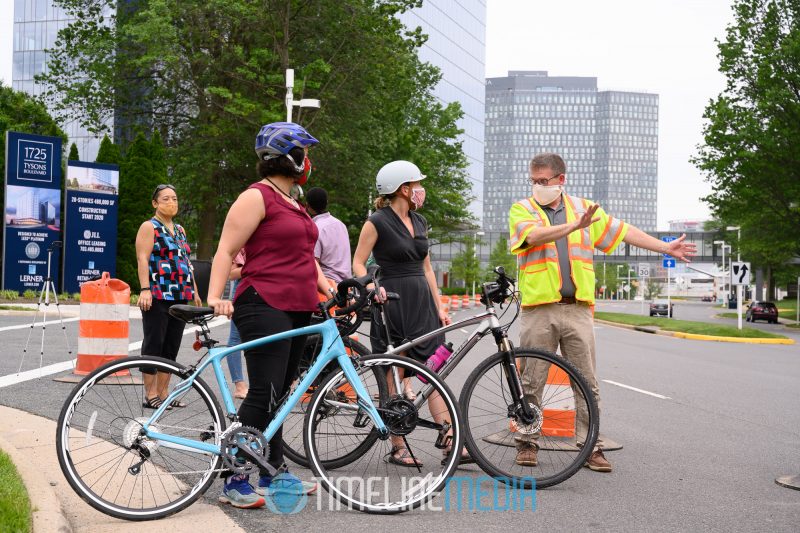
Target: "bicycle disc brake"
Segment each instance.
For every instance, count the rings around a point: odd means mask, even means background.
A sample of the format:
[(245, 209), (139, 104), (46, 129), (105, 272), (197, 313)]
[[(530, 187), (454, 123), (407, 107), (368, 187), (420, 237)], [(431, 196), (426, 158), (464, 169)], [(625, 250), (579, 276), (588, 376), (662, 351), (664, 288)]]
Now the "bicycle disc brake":
[(262, 469), (268, 471), (271, 475), (275, 475), (275, 469), (267, 461), (269, 450), (269, 444), (262, 432), (253, 427), (241, 426), (223, 437), (221, 444), (221, 456), (225, 467), (236, 474), (252, 474), (257, 473)]

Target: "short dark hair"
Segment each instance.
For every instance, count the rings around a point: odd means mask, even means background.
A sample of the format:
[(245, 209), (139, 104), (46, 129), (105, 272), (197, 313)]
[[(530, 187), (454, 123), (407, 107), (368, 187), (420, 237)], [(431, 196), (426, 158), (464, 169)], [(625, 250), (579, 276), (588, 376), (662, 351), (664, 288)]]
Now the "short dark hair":
[(535, 156), (530, 163), (530, 169), (531, 171), (542, 168), (548, 168), (557, 174), (555, 175), (566, 174), (566, 166), (564, 160), (558, 154), (552, 153), (542, 153)]
[[(301, 177), (304, 171), (297, 172), (291, 161), (284, 156), (272, 158), (258, 161), (257, 170), (259, 177), (264, 178), (279, 175), (294, 178)], [(305, 158), (305, 152), (302, 148), (294, 147), (287, 154), (297, 166), (302, 166)]]
[(326, 211), (328, 200), (328, 195), (325, 189), (319, 187), (315, 187), (308, 190), (305, 195), (306, 201), (309, 207), (311, 207), (316, 213), (322, 213)]

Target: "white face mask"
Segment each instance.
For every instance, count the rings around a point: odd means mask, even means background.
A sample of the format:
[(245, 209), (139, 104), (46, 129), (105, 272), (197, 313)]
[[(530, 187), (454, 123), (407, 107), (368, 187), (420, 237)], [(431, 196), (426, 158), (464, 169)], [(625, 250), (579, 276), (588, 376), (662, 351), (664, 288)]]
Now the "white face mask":
[(533, 193), (534, 197), (539, 204), (548, 205), (554, 201), (562, 192), (562, 186), (558, 185), (546, 186), (535, 184), (533, 186)]

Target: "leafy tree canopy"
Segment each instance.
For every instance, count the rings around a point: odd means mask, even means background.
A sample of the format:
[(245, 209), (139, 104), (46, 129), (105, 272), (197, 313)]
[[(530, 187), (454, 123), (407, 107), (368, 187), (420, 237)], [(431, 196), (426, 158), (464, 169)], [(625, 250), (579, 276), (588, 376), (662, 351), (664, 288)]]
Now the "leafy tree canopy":
[(286, 119), (284, 69), (295, 68), (294, 98), (319, 98), (323, 106), (318, 110), (295, 109), (294, 120), (306, 126), (322, 143), (310, 153), (315, 169), (310, 182), (329, 190), (332, 212), (346, 223), (355, 236), (367, 215), (377, 169), (394, 159), (412, 159), (428, 176), (425, 215), (436, 231), (445, 231), (468, 219), (469, 186), (456, 122), (463, 114), (458, 104), (442, 105), (430, 92), (441, 77), (437, 69), (419, 61), (416, 51), (426, 38), (417, 31), (406, 31), (395, 15), (422, 2), (418, 0), (317, 0), (273, 0), (261, 3), (238, 0), (138, 0), (112, 15), (116, 0), (56, 0), (76, 21), (60, 32), (44, 80), (49, 85), (48, 96), (62, 115), (81, 108), (83, 125), (99, 132), (113, 115), (118, 128), (125, 125), (153, 127), (162, 134), (171, 179), (184, 200), (184, 221), (194, 219), (200, 242), (198, 256), (209, 257), (228, 206), (255, 177), (254, 137), (262, 124)]
[[(720, 70), (728, 80), (724, 91), (709, 103), (705, 111), (704, 142), (693, 161), (706, 175), (712, 186), (712, 193), (705, 198), (715, 216), (726, 225), (741, 226), (741, 243), (734, 243), (734, 249), (740, 246), (742, 259), (773, 272), (788, 269), (787, 260), (800, 254), (800, 162), (800, 20), (800, 0), (735, 0), (733, 7), (735, 17), (719, 47)], [(730, 242), (736, 239), (735, 232), (723, 236)]]

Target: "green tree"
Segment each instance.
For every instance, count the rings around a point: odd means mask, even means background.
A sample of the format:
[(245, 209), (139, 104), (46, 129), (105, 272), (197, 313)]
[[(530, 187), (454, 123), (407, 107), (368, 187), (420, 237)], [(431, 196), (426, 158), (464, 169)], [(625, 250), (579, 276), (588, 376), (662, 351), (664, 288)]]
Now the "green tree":
[(67, 159), (69, 160), (76, 161), (80, 161), (79, 156), (78, 149), (77, 145), (73, 142), (70, 147), (69, 154)]
[(96, 159), (97, 163), (115, 164), (119, 165), (122, 159), (119, 147), (112, 142), (107, 135), (104, 135), (100, 145)]
[[(117, 243), (117, 277), (130, 284), (133, 289), (139, 288), (136, 255), (134, 246), (136, 235), (141, 224), (153, 216), (152, 199), (152, 192), (157, 185), (166, 181), (165, 166), (163, 160), (154, 159), (154, 154), (163, 153), (163, 149), (160, 145), (160, 138), (155, 133), (150, 141), (140, 132), (129, 147), (120, 167), (119, 201)], [(113, 153), (113, 148), (107, 147), (106, 153)]]
[[(63, 143), (67, 143), (67, 136), (60, 128), (57, 123), (49, 114), (45, 106), (39, 101), (25, 93), (0, 84), (0, 130), (6, 133), (12, 131), (58, 137), (62, 139)], [(0, 169), (5, 169), (5, 135), (4, 133), (3, 147), (0, 151)], [(5, 205), (4, 198), (5, 187), (0, 187), (0, 205)], [(0, 242), (2, 242), (2, 236), (0, 236)]]
[(510, 253), (508, 246), (507, 238), (501, 237), (492, 248), (490, 253), (489, 262), (482, 276), (484, 280), (494, 280), (496, 276), (493, 270), (498, 266), (502, 266), (505, 270), (506, 274), (516, 279), (518, 277), (517, 272), (517, 257)]
[(660, 295), (663, 288), (663, 284), (659, 281), (653, 278), (648, 278), (646, 283), (645, 290), (645, 299), (650, 300), (657, 298)]
[(473, 283), (477, 281), (481, 274), (479, 260), (476, 253), (474, 236), (468, 235), (463, 238), (464, 249), (452, 258), (450, 272), (452, 279), (459, 280), (463, 280), (468, 291), (471, 289)]
[[(693, 161), (706, 175), (712, 186), (712, 193), (705, 198), (715, 216), (726, 225), (741, 226), (741, 243), (734, 242), (734, 251), (741, 251), (742, 259), (764, 268), (769, 281), (767, 297), (774, 298), (774, 278), (791, 268), (786, 264), (789, 259), (800, 254), (800, 233), (786, 229), (800, 227), (800, 86), (800, 0), (736, 0), (733, 5), (734, 21), (727, 29), (725, 39), (718, 43), (720, 70), (727, 79), (724, 91), (709, 103), (705, 111), (704, 142)], [(727, 242), (736, 241), (736, 233), (722, 233)]]
[(312, 183), (329, 189), (331, 210), (357, 234), (365, 218), (377, 170), (388, 161), (401, 158), (415, 161), (429, 177), (425, 214), (436, 235), (468, 219), (469, 187), (456, 122), (462, 115), (459, 105), (442, 106), (430, 93), (441, 76), (436, 69), (419, 61), (416, 52), (426, 38), (417, 31), (406, 31), (395, 15), (422, 2), (418, 0), (340, 1), (277, 0), (265, 3), (240, 0), (151, 0), (120, 9), (108, 21), (107, 8), (117, 7), (117, 0), (57, 0), (57, 4), (76, 20), (60, 33), (43, 79), (49, 84), (48, 97), (63, 115), (81, 109), (81, 122), (93, 130), (101, 130), (114, 113), (124, 124), (150, 124), (165, 137), (167, 167), (185, 202), (185, 215), (196, 222), (200, 258), (209, 258), (226, 211), (232, 201), (254, 178), (253, 138), (262, 124), (285, 119), (284, 69), (295, 68), (294, 98), (313, 97), (322, 100), (322, 109), (310, 112), (297, 111), (293, 117), (323, 142), (310, 154), (315, 166)]

